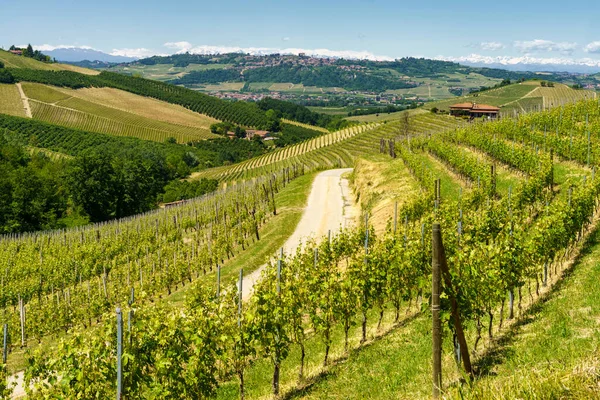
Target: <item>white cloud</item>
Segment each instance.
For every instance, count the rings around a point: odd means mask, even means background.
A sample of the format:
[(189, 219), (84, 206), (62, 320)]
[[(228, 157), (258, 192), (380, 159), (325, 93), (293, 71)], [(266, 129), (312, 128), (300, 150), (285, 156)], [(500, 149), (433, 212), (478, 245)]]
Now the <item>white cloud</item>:
[(569, 55), (573, 53), (578, 47), (577, 43), (567, 42), (557, 42), (546, 40), (537, 39), (529, 41), (514, 41), (514, 47), (518, 50), (523, 53), (548, 52), (560, 52)]
[(145, 48), (138, 48), (134, 49), (128, 48), (123, 48), (121, 49), (113, 49), (109, 54), (113, 56), (119, 56), (137, 58), (143, 58), (150, 57), (154, 55), (166, 55), (164, 54), (160, 54), (153, 50)]
[(595, 41), (588, 44), (584, 47), (584, 51), (588, 53), (600, 53), (600, 41)]
[(181, 41), (179, 42), (168, 42), (164, 44), (164, 46), (171, 49), (175, 49), (178, 53), (185, 53), (185, 52), (190, 50), (193, 46), (192, 44), (186, 41)]
[(505, 48), (505, 45), (499, 42), (496, 42), (492, 41), (490, 42), (483, 42), (479, 43), (479, 47), (483, 50), (492, 51), (497, 51)]
[(317, 57), (348, 58), (346, 59), (363, 59), (385, 61), (392, 61), (395, 59), (388, 56), (376, 55), (367, 51), (342, 50), (318, 49), (286, 48), (250, 47), (226, 46), (219, 46), (204, 45), (194, 47), (189, 50), (190, 53), (208, 55), (212, 54), (235, 53), (245, 53), (253, 55), (262, 55), (278, 53), (283, 54), (295, 54), (304, 53), (310, 56)]
[(471, 54), (467, 56), (452, 57), (440, 56), (434, 57), (434, 59), (462, 63), (485, 64), (498, 64), (508, 66), (521, 64), (550, 65), (574, 66), (595, 67), (600, 68), (600, 60), (589, 58), (580, 58), (578, 59), (562, 57), (534, 57), (526, 55), (514, 57), (512, 56), (487, 56), (476, 54)]

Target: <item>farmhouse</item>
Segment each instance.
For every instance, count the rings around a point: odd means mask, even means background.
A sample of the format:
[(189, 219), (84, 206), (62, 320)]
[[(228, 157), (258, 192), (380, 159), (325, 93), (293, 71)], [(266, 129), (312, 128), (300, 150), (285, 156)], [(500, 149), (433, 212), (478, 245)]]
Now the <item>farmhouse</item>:
[(471, 119), (480, 117), (497, 118), (499, 114), (500, 108), (493, 106), (484, 104), (480, 104), (467, 102), (468, 103), (460, 103), (450, 106), (450, 114), (454, 116), (469, 116)]
[(9, 50), (9, 52), (15, 55), (20, 55), (18, 56), (22, 55), (22, 50)]

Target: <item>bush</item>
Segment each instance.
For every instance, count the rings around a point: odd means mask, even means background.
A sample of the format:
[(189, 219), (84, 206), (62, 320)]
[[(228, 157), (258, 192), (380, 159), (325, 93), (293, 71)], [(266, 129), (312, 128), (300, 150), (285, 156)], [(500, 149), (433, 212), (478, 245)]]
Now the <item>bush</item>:
[(5, 69), (3, 68), (1, 69), (0, 70), (0, 83), (14, 83), (14, 79), (11, 73)]

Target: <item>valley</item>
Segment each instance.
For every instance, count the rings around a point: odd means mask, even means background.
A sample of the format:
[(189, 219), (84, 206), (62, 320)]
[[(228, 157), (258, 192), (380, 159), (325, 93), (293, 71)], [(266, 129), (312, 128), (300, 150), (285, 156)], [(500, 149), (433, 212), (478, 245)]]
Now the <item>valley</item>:
[[(571, 77), (465, 66), (455, 63), (407, 57), (393, 61), (351, 60), (300, 55), (190, 54), (151, 57), (94, 70), (27, 56), (0, 50), (0, 228), (0, 314), (4, 326), (5, 358), (0, 367), (0, 398), (100, 398), (339, 399), (437, 398), (498, 399), (521, 398), (595, 398), (598, 394), (598, 309), (593, 289), (597, 280), (600, 141), (600, 109), (596, 91), (575, 86)], [(499, 107), (491, 113), (474, 114), (475, 104)], [(455, 113), (457, 103), (467, 104), (469, 112)], [(257, 96), (250, 100), (224, 93)]]

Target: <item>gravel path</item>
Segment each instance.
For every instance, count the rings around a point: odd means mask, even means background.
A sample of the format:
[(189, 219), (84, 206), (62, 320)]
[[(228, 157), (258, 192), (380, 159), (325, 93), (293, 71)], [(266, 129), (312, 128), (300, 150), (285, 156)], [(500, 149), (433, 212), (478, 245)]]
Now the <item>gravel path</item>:
[[(309, 237), (320, 238), (328, 234), (330, 229), (334, 234), (342, 227), (346, 227), (352, 224), (358, 212), (351, 194), (348, 182), (342, 175), (353, 170), (350, 168), (329, 170), (319, 173), (314, 180), (308, 200), (301, 219), (292, 235), (288, 239), (283, 246), (284, 253), (294, 253)], [(260, 278), (261, 273), (267, 265), (264, 265), (244, 277), (242, 287), (244, 300), (248, 300), (251, 295), (253, 286)]]

